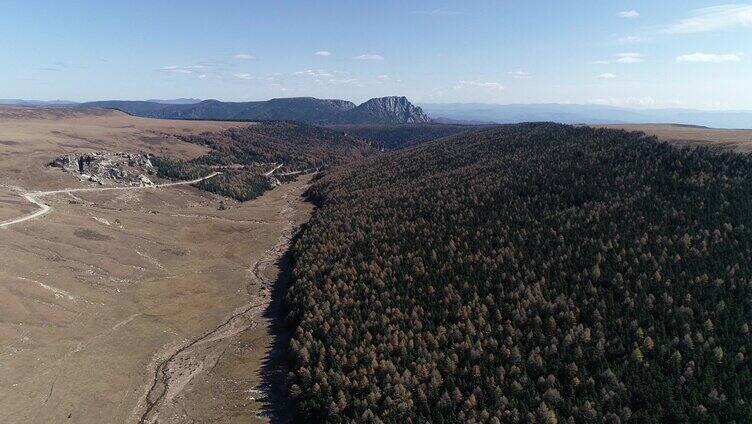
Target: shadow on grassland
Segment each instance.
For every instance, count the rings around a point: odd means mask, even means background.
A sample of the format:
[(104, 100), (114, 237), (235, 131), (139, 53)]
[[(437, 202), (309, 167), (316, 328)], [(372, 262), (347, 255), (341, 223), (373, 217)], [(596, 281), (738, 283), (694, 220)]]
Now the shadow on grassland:
[(287, 356), (289, 341), (295, 330), (286, 324), (287, 307), (284, 300), (290, 281), (292, 270), (292, 252), (288, 249), (277, 261), (278, 274), (274, 282), (270, 303), (263, 315), (268, 322), (271, 341), (269, 349), (261, 364), (261, 381), (260, 390), (265, 394), (261, 408), (261, 415), (265, 416), (273, 424), (284, 424), (293, 422), (293, 405), (288, 393), (286, 380), (288, 371)]

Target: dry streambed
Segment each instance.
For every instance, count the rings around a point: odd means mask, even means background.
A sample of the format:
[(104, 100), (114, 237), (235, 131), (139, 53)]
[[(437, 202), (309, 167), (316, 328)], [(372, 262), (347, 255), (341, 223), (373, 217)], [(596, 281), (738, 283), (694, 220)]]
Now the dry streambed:
[[(134, 412), (140, 414), (139, 423), (172, 422), (193, 422), (192, 417), (184, 405), (186, 400), (182, 394), (187, 390), (196, 390), (191, 385), (193, 379), (199, 376), (206, 379), (213, 370), (222, 356), (241, 333), (256, 330), (265, 324), (262, 314), (268, 307), (271, 298), (273, 281), (268, 277), (270, 268), (274, 268), (287, 249), (296, 224), (295, 202), (287, 192), (283, 197), (286, 202), (279, 211), (280, 235), (276, 244), (264, 252), (262, 256), (255, 259), (248, 272), (248, 303), (236, 309), (223, 322), (204, 334), (177, 348), (168, 348), (164, 354), (158, 355), (153, 365), (154, 373), (153, 382), (142, 402), (138, 404)], [(246, 418), (261, 418), (253, 408), (248, 408)], [(248, 387), (247, 393), (262, 393), (260, 388)], [(249, 374), (259, 373), (259, 366), (247, 368)], [(221, 417), (214, 416), (217, 423)], [(261, 349), (266, 346), (254, 346)]]

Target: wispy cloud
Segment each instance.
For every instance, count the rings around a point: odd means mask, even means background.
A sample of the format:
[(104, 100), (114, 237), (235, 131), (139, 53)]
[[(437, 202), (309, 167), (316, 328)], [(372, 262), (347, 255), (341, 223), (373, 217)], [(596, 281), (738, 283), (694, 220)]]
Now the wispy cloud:
[(331, 56), (331, 52), (325, 50), (315, 51), (314, 55), (318, 56), (325, 57)]
[(233, 78), (243, 80), (250, 80), (259, 81), (274, 82), (278, 79), (274, 75), (262, 76), (255, 76), (249, 73), (235, 73), (231, 75)]
[(336, 71), (327, 71), (319, 69), (308, 69), (304, 70), (293, 72), (293, 76), (309, 79), (315, 83), (321, 85), (345, 85), (362, 87), (363, 83), (346, 72)]
[(46, 71), (52, 71), (56, 72), (61, 71), (67, 68), (68, 67), (67, 63), (66, 63), (62, 61), (56, 61), (51, 64), (52, 65), (40, 67), (39, 70)]
[(194, 74), (200, 74), (206, 70), (210, 67), (206, 65), (190, 65), (188, 66), (166, 66), (159, 69), (159, 71), (175, 74), (183, 74), (187, 75)]
[(603, 73), (598, 76), (599, 79), (608, 80), (615, 79), (616, 77), (616, 75), (612, 73)]
[(378, 54), (366, 53), (367, 54), (362, 54), (354, 57), (354, 59), (358, 60), (375, 61), (379, 61), (384, 59), (383, 55)]
[(326, 77), (330, 77), (334, 76), (330, 73), (323, 70), (319, 70), (307, 69), (309, 70), (298, 71), (294, 73), (294, 75), (299, 76), (315, 77), (317, 78)]
[(741, 60), (740, 54), (724, 54), (702, 53), (697, 53), (681, 55), (676, 57), (676, 61), (682, 63), (714, 63), (737, 62)]
[(437, 9), (427, 10), (419, 10), (411, 12), (413, 14), (418, 15), (441, 16), (451, 16), (458, 15), (460, 12), (438, 8)]
[(664, 33), (677, 34), (697, 33), (713, 31), (739, 27), (747, 27), (752, 26), (752, 5), (744, 4), (728, 4), (697, 9), (690, 12), (690, 16), (679, 21), (671, 25), (664, 29)]
[(633, 9), (626, 11), (622, 11), (618, 13), (619, 17), (628, 19), (632, 19), (637, 18), (640, 16), (639, 12)]
[(648, 37), (640, 35), (631, 35), (629, 36), (625, 36), (618, 38), (617, 42), (620, 44), (631, 44), (638, 43), (646, 41), (648, 41)]
[(643, 61), (642, 55), (639, 53), (635, 53), (632, 52), (628, 53), (620, 53), (616, 55), (616, 62), (626, 64), (638, 63)]
[(336, 78), (331, 78), (323, 82), (335, 85), (349, 85), (361, 87), (365, 85), (356, 78), (343, 77), (341, 78), (334, 77)]
[(383, 74), (381, 75), (377, 75), (376, 78), (376, 82), (379, 83), (402, 83), (402, 80), (391, 75)]
[(600, 65), (605, 65), (614, 63), (627, 64), (631, 64), (638, 63), (643, 61), (643, 57), (641, 53), (629, 52), (621, 53), (614, 55), (615, 59), (613, 60), (597, 60), (590, 63)]
[(240, 60), (251, 60), (255, 59), (255, 56), (252, 55), (247, 53), (238, 53), (233, 56), (233, 59)]
[(455, 89), (459, 89), (467, 87), (484, 88), (493, 90), (498, 91), (504, 91), (504, 86), (497, 82), (486, 82), (466, 80), (460, 80), (454, 87)]
[(512, 71), (511, 71), (507, 73), (515, 79), (528, 79), (532, 77), (530, 73), (524, 70), (520, 69)]

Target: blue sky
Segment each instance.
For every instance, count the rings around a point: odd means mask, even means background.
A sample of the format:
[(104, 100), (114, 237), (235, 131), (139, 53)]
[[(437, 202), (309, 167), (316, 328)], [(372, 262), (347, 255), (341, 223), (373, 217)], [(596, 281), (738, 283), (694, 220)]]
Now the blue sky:
[(598, 103), (637, 107), (685, 107), (711, 109), (752, 109), (752, 4), (676, 0), (648, 1), (477, 1), (449, 2), (403, 1), (154, 1), (5, 1), (0, 2), (0, 98), (92, 100), (194, 97), (241, 101), (298, 96), (347, 99), (359, 102), (371, 97), (400, 94), (420, 103), (480, 102), (493, 103)]

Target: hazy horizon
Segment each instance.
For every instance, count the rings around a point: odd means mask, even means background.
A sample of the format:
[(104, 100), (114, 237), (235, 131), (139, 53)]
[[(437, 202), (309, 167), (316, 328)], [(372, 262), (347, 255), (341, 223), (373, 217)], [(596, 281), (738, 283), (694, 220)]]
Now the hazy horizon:
[(752, 45), (752, 5), (693, 1), (568, 4), (537, 2), (509, 5), (485, 0), (468, 4), (453, 2), (383, 2), (378, 5), (337, 1), (324, 3), (294, 2), (279, 4), (227, 1), (220, 7), (199, 2), (184, 2), (178, 7), (169, 4), (139, 1), (116, 5), (97, 2), (64, 3), (41, 0), (32, 8), (25, 2), (8, 2), (0, 19), (0, 39), (5, 40), (7, 53), (0, 61), (0, 93), (6, 98), (87, 100), (92, 99), (167, 99), (188, 97), (243, 101), (295, 96), (348, 99), (359, 102), (392, 94), (405, 95), (415, 103), (572, 104), (603, 104), (626, 107), (683, 108), (710, 110), (752, 110), (752, 62), (748, 46)]
[[(484, 106), (583, 106), (642, 111), (661, 110), (684, 110), (706, 112), (752, 112), (752, 106), (748, 109), (724, 109), (666, 106), (622, 106), (603, 103), (577, 103), (559, 102), (513, 103), (475, 102), (471, 101), (465, 102), (424, 102), (414, 101), (415, 106), (432, 105), (441, 105), (448, 106), (453, 105), (470, 106), (475, 105)], [(243, 100), (229, 100), (214, 98), (179, 97), (171, 98), (133, 98), (129, 99), (115, 98), (88, 99), (79, 101), (63, 99), (14, 98), (0, 95), (0, 102), (9, 101), (56, 103), (80, 104), (84, 103), (108, 101), (118, 101), (135, 102), (139, 101), (150, 102), (172, 102), (186, 100), (190, 100), (194, 103), (210, 100), (231, 103), (254, 102), (260, 102), (277, 99), (314, 98), (325, 100), (342, 100), (349, 101), (357, 105), (364, 101), (356, 101), (345, 98), (321, 97), (301, 95), (302, 96), (284, 96)], [(379, 97), (402, 96), (398, 94), (379, 96)]]

